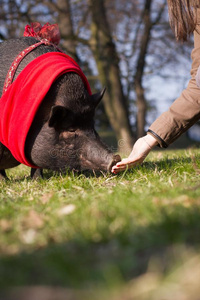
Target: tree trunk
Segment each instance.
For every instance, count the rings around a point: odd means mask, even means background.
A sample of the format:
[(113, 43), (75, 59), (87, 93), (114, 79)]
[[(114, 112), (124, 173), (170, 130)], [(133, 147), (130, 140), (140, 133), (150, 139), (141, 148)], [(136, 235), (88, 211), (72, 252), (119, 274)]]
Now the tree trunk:
[(135, 82), (135, 91), (137, 98), (137, 103), (136, 101), (137, 107), (137, 138), (141, 137), (145, 135), (146, 115), (147, 106), (146, 101), (144, 94), (144, 89), (141, 82)]
[(111, 34), (108, 23), (104, 4), (104, 0), (89, 0), (92, 17), (91, 30), (91, 38), (90, 42), (92, 51), (97, 64), (99, 75), (100, 80), (103, 86), (107, 88), (104, 98), (104, 104), (105, 110), (114, 131), (118, 140), (118, 150), (123, 153), (128, 154), (132, 148), (133, 144), (133, 137), (129, 120), (128, 109), (126, 103), (126, 99), (124, 95), (120, 78), (119, 61), (115, 47), (115, 45), (112, 40)]
[(76, 41), (74, 35), (72, 21), (70, 4), (69, 0), (57, 0), (58, 18), (58, 22), (61, 35), (62, 40), (63, 38), (63, 42), (62, 44), (64, 49), (66, 50), (67, 54), (74, 58), (77, 62), (78, 60), (78, 59), (76, 51)]
[(152, 27), (151, 16), (151, 8), (152, 0), (146, 0), (142, 16), (144, 27), (143, 35), (141, 39), (140, 46), (140, 51), (137, 64), (136, 71), (134, 79), (134, 86), (136, 94), (137, 100), (137, 102), (136, 100), (138, 112), (137, 110), (137, 139), (145, 134), (144, 127), (145, 129), (146, 119), (145, 121), (147, 106), (146, 101), (144, 93), (144, 89), (142, 84), (142, 80), (144, 72), (145, 63), (145, 59), (147, 52), (148, 46), (150, 39), (150, 35)]

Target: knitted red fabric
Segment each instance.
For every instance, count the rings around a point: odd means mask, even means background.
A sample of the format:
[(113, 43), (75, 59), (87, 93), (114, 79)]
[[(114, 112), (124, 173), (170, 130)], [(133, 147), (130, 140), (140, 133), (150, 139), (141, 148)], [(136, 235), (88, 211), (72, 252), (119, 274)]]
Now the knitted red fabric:
[(87, 79), (78, 65), (73, 59), (64, 53), (55, 52), (51, 52), (42, 55), (30, 62), (18, 76), (8, 89), (3, 95), (0, 100), (0, 110), (1, 114), (0, 123), (0, 142), (6, 146), (11, 152), (15, 159), (21, 163), (31, 167), (36, 168), (37, 166), (33, 165), (25, 156), (25, 144), (27, 135), (38, 108), (49, 90), (53, 82), (61, 75), (68, 72), (75, 72), (81, 77), (86, 88), (89, 94), (91, 94), (90, 86)]
[(40, 40), (45, 39), (46, 39), (51, 43), (58, 45), (60, 41), (60, 34), (58, 24), (53, 24), (47, 23), (43, 26), (38, 22), (34, 22), (30, 24), (32, 25), (26, 25), (25, 27), (24, 36), (27, 37), (34, 37)]

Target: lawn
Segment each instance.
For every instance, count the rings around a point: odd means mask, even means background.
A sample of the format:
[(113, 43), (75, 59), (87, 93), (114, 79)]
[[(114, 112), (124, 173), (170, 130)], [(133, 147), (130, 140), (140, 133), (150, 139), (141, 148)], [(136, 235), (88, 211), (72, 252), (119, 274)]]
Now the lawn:
[[(24, 166), (20, 166), (7, 172), (9, 179), (0, 181), (0, 291), (9, 291), (14, 287), (40, 286), (63, 288), (74, 295), (65, 299), (108, 299), (115, 300), (178, 299), (199, 300), (200, 260), (200, 154), (198, 149), (183, 150), (159, 151), (151, 153), (143, 165), (119, 175), (104, 174), (100, 176), (69, 173), (60, 176), (46, 170), (43, 178), (33, 182), (29, 176), (30, 169)], [(81, 296), (77, 296), (77, 291)], [(182, 293), (185, 298), (181, 298)]]

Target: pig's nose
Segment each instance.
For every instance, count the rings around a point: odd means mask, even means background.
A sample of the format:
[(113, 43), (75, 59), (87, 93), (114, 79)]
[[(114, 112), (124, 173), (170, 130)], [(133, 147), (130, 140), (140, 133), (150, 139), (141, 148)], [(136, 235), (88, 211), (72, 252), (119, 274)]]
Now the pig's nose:
[(120, 155), (113, 155), (112, 159), (108, 165), (107, 171), (108, 170), (110, 172), (112, 168), (116, 163), (121, 161), (121, 159)]

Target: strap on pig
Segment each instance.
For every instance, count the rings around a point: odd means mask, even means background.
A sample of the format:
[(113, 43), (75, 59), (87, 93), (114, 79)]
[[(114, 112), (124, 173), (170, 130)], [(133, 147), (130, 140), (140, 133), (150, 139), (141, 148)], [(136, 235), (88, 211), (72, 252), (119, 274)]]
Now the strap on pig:
[[(28, 133), (34, 118), (41, 103), (45, 97), (54, 81), (62, 75), (68, 72), (75, 72), (80, 76), (89, 94), (92, 94), (88, 81), (78, 64), (69, 56), (60, 52), (48, 52), (36, 58), (27, 65), (18, 76), (12, 84), (12, 80), (6, 88), (0, 100), (0, 109), (1, 113), (0, 124), (0, 142), (8, 148), (17, 161), (33, 168), (37, 168), (39, 166), (36, 166), (27, 159), (25, 155), (25, 144)], [(45, 43), (41, 40), (38, 44)], [(14, 72), (12, 69), (10, 73)]]
[(52, 24), (47, 23), (42, 27), (40, 23), (36, 22), (35, 23), (31, 23), (31, 25), (26, 25), (24, 33), (25, 38), (26, 37), (33, 37), (41, 41), (39, 41), (39, 42), (30, 46), (22, 51), (15, 59), (10, 67), (5, 80), (3, 89), (3, 93), (7, 91), (8, 87), (12, 84), (16, 71), (18, 67), (21, 62), (25, 57), (27, 55), (36, 48), (43, 44), (48, 45), (52, 45), (57, 48), (60, 52), (64, 52), (57, 46), (59, 44), (60, 40), (60, 34), (59, 29), (57, 24), (50, 25)]

